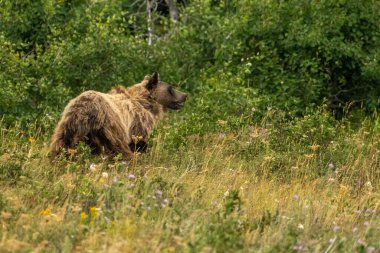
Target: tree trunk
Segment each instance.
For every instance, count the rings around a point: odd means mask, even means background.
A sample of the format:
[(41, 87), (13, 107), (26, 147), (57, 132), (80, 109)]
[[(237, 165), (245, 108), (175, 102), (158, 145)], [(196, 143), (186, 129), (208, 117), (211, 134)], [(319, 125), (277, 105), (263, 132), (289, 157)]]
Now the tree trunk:
[(147, 11), (148, 17), (147, 21), (148, 35), (148, 44), (149, 46), (152, 45), (153, 29), (153, 25), (152, 14), (154, 6), (154, 4), (155, 0), (147, 0)]
[(179, 14), (179, 10), (175, 1), (173, 0), (165, 0), (166, 4), (168, 5), (171, 19), (175, 22), (175, 23), (179, 21), (180, 17)]

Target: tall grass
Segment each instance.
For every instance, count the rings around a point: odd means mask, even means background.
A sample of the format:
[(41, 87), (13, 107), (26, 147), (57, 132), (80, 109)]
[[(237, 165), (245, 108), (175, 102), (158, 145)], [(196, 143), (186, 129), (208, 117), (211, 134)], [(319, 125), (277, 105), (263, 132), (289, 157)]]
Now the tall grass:
[[(262, 121), (254, 124), (237, 126), (228, 120), (216, 122), (220, 131), (201, 134), (184, 134), (192, 131), (177, 132), (172, 126), (173, 114), (162, 123), (152, 137), (151, 146), (147, 154), (136, 154), (134, 160), (126, 162), (116, 158), (111, 162), (103, 157), (92, 156), (86, 146), (78, 147), (75, 159), (69, 160), (63, 158), (53, 163), (49, 160), (48, 145), (51, 129), (35, 125), (24, 128), (17, 126), (7, 128), (1, 123), (0, 138), (0, 223), (0, 252), (285, 252), (380, 252), (380, 191), (380, 122), (378, 118), (366, 119), (355, 125), (346, 120), (339, 122), (321, 112), (293, 121), (286, 120), (277, 112), (269, 111)], [(182, 129), (192, 126), (188, 119), (177, 119), (177, 128)]]

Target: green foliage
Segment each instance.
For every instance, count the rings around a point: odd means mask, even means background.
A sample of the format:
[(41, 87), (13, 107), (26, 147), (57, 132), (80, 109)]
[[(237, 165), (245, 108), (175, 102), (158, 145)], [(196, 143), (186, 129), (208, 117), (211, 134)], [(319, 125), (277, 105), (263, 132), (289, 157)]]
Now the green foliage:
[(218, 111), (224, 111), (225, 116), (231, 113), (245, 113), (253, 103), (258, 110), (269, 107), (277, 108), (296, 115), (303, 115), (325, 103), (328, 109), (340, 117), (343, 106), (362, 107), (372, 112), (379, 107), (380, 86), (379, 51), (379, 1), (360, 2), (351, 0), (337, 2), (327, 1), (193, 1), (181, 10), (181, 22), (175, 25), (156, 15), (160, 22), (156, 23), (157, 33), (152, 46), (148, 46), (146, 40), (147, 32), (144, 6), (131, 1), (50, 1), (5, 1), (0, 6), (2, 21), (0, 28), (1, 61), (0, 68), (0, 112), (8, 124), (20, 120), (25, 122), (39, 119), (47, 113), (56, 119), (69, 99), (84, 90), (93, 89), (104, 91), (117, 84), (130, 84), (140, 81), (144, 75), (153, 71), (159, 71), (163, 79), (173, 83), (190, 92), (193, 99), (193, 105), (205, 111), (210, 110), (220, 118)]
[(2, 211), (7, 205), (6, 201), (3, 195), (3, 194), (0, 193), (0, 211)]
[(1, 164), (0, 167), (0, 179), (3, 180), (7, 180), (9, 183), (14, 184), (18, 181), (19, 178), (22, 174), (22, 169), (20, 164), (14, 163), (8, 163), (4, 164)]
[(202, 221), (206, 224), (202, 224), (200, 231), (197, 232), (197, 239), (189, 244), (190, 250), (192, 252), (199, 252), (204, 246), (209, 245), (218, 252), (235, 251), (243, 248), (243, 240), (242, 235), (245, 230), (245, 225), (240, 214), (241, 210), (241, 200), (239, 196), (239, 192), (237, 190), (233, 190), (225, 196), (223, 205), (224, 205), (223, 209), (218, 211), (212, 216), (210, 221)]
[[(284, 2), (270, 1), (269, 3), (261, 1), (240, 1), (241, 14), (227, 24), (230, 29), (217, 29), (228, 32), (236, 26), (236, 31), (229, 34), (234, 43), (222, 43), (217, 51), (222, 53), (218, 59), (230, 63), (230, 67), (237, 66), (237, 71), (242, 68), (246, 74), (246, 78), (263, 93), (269, 95), (274, 106), (304, 114), (305, 108), (312, 108), (322, 102), (327, 97), (329, 109), (334, 111), (338, 107), (350, 102), (359, 103), (364, 102), (368, 108), (375, 109), (379, 104), (379, 79), (372, 74), (379, 73), (378, 61), (379, 25), (376, 21), (379, 17), (379, 2), (370, 2), (344, 1), (337, 3), (330, 1), (290, 1)], [(227, 33), (219, 35), (227, 37)]]
[(264, 231), (265, 227), (270, 226), (276, 223), (277, 220), (277, 223), (279, 218), (278, 215), (279, 215), (278, 210), (276, 213), (272, 214), (270, 211), (266, 210), (265, 210), (260, 219), (257, 220), (253, 227), (256, 229), (258, 229), (262, 234)]

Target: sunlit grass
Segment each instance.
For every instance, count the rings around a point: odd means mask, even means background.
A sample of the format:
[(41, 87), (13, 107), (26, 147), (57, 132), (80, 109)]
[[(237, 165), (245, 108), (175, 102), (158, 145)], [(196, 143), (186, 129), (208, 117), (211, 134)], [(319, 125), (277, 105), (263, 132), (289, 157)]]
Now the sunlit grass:
[(90, 155), (86, 146), (79, 147), (73, 160), (61, 159), (52, 163), (48, 155), (49, 134), (39, 130), (22, 132), (17, 126), (7, 129), (1, 126), (0, 137), (1, 186), (0, 199), (0, 252), (129, 252), (356, 252), (378, 252), (380, 248), (379, 185), (380, 126), (378, 120), (363, 121), (360, 126), (352, 127), (349, 123), (328, 122), (327, 116), (319, 115), (292, 123), (284, 122), (268, 124), (264, 122), (234, 129), (227, 128), (228, 122), (223, 122), (219, 133), (183, 136), (187, 145), (177, 145), (172, 135), (179, 134), (171, 131), (168, 120), (156, 130), (148, 154), (137, 155), (133, 161), (124, 162), (117, 158), (113, 161)]

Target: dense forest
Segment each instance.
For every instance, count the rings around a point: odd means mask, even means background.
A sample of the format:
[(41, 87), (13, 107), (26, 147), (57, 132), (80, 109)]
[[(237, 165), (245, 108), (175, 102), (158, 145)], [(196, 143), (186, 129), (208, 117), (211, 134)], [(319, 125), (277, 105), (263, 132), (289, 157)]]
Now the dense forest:
[[(236, 113), (250, 114), (247, 110), (254, 106), (260, 113), (268, 107), (280, 109), (292, 116), (302, 116), (322, 106), (339, 117), (347, 110), (358, 108), (371, 112), (379, 108), (380, 84), (380, 71), (379, 56), (380, 44), (379, 1), (195, 1), (116, 1), (33, 1), (24, 0), (20, 1), (2, 1), (1, 7), (0, 40), (1, 49), (0, 82), (2, 86), (0, 97), (0, 112), (7, 122), (36, 120), (46, 113), (59, 113), (68, 100), (83, 90), (90, 89), (105, 91), (115, 84), (133, 84), (146, 74), (157, 70), (166, 81), (173, 82), (193, 95), (193, 105), (202, 110), (210, 106), (218, 117)], [(171, 16), (168, 2), (176, 6), (175, 18)]]
[[(380, 120), (378, 114), (380, 103), (380, 0), (56, 0), (0, 0), (0, 252), (112, 252), (380, 252), (380, 220)], [(70, 100), (86, 90), (108, 91), (116, 85), (131, 86), (153, 72), (158, 72), (161, 79), (189, 95), (183, 110), (168, 113), (152, 134), (147, 154), (137, 153), (133, 161), (124, 161), (116, 156), (112, 162), (91, 154), (87, 145), (80, 145), (73, 160), (63, 157), (52, 163), (48, 149), (51, 135), (65, 106)]]

